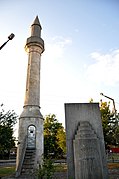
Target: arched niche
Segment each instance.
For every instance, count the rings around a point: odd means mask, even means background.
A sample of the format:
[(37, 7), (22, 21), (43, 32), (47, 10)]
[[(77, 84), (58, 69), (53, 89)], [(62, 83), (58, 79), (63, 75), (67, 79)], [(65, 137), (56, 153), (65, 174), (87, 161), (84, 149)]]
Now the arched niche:
[(36, 146), (36, 127), (33, 125), (29, 125), (27, 131), (27, 148), (35, 148)]

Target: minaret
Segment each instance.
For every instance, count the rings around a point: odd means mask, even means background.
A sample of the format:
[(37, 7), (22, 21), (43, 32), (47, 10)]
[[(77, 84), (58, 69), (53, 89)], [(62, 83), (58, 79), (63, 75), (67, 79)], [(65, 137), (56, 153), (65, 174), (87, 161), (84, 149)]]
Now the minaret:
[(23, 110), (22, 114), (20, 115), (19, 122), (18, 143), (19, 143), (18, 147), (17, 158), (17, 162), (16, 167), (18, 172), (19, 168), (19, 164), (20, 164), (26, 149), (34, 149), (35, 151), (35, 162), (34, 166), (36, 169), (38, 165), (42, 162), (43, 146), (43, 118), (40, 111), (40, 74), (41, 54), (43, 53), (44, 49), (44, 42), (42, 38), (41, 37), (41, 29), (42, 29), (37, 15), (31, 27), (31, 36), (27, 39), (25, 47), (25, 49), (28, 53), (28, 59), (27, 76), (26, 85), (25, 98)]

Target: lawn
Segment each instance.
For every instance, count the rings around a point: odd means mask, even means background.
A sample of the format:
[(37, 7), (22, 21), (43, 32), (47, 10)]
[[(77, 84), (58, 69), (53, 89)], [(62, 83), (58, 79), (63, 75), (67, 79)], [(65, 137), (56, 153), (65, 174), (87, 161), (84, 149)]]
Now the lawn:
[(7, 176), (8, 176), (12, 174), (15, 172), (15, 167), (0, 167), (0, 177)]
[(67, 171), (67, 165), (65, 164), (57, 164), (59, 165), (55, 165), (55, 171), (58, 172), (63, 172)]

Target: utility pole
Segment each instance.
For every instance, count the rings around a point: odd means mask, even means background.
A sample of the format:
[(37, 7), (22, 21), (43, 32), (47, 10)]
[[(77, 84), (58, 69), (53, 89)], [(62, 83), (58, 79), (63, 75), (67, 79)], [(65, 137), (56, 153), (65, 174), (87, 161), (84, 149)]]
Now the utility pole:
[(9, 40), (11, 40), (16, 36), (12, 33), (8, 36), (8, 40), (5, 42), (3, 44), (0, 48), (0, 50), (7, 44)]

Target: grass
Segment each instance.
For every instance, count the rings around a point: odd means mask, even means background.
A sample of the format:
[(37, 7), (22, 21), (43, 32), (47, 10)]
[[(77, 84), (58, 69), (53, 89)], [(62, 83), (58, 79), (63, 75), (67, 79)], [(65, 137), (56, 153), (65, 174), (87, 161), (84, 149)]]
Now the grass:
[[(15, 167), (0, 167), (0, 177), (8, 176), (14, 174), (15, 170)], [(61, 165), (56, 165), (55, 168), (55, 172), (62, 172), (67, 171), (67, 166), (64, 164), (59, 164)]]
[(67, 170), (67, 165), (65, 164), (58, 164), (56, 165), (55, 166), (55, 172), (66, 172)]
[(15, 167), (0, 167), (0, 177), (8, 176), (14, 173), (15, 171)]

